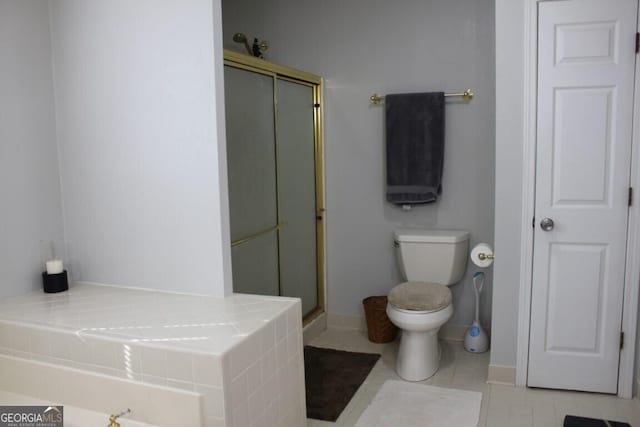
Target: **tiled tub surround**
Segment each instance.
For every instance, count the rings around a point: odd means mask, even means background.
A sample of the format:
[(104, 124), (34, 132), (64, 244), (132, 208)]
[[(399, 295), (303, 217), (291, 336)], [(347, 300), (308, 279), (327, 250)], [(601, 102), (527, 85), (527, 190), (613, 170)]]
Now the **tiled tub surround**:
[(100, 373), (135, 381), (193, 391), (203, 396), (203, 425), (233, 427), (251, 426), (298, 427), (305, 424), (304, 372), (302, 350), (301, 305), (297, 299), (236, 294), (226, 299), (87, 284), (75, 284), (66, 293), (48, 295), (39, 292), (0, 301), (0, 352), (8, 355)]

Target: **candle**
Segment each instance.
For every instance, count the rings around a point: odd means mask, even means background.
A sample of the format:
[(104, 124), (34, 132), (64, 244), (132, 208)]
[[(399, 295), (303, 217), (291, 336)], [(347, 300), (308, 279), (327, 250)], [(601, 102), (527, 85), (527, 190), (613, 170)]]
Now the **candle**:
[(47, 274), (59, 274), (63, 272), (64, 270), (63, 265), (63, 261), (61, 260), (52, 260), (46, 262), (46, 268)]

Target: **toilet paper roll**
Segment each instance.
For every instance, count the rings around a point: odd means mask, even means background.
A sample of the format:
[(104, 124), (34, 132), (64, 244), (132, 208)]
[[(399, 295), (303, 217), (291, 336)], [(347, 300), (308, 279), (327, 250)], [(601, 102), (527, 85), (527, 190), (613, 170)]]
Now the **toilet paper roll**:
[[(483, 268), (489, 267), (493, 262), (493, 251), (489, 244), (485, 243), (479, 243), (473, 248), (471, 252), (470, 257), (473, 263), (477, 266)], [(480, 254), (484, 254), (484, 259), (481, 258)]]

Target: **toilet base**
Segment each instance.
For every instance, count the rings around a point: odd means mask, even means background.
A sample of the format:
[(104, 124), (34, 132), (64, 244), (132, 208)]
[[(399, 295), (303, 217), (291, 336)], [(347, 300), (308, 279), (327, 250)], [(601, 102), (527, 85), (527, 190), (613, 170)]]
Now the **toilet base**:
[(439, 365), (439, 347), (437, 335), (439, 328), (422, 332), (403, 330), (400, 341), (400, 345), (396, 363), (396, 371), (401, 378), (410, 381), (422, 381), (432, 376), (437, 372)]

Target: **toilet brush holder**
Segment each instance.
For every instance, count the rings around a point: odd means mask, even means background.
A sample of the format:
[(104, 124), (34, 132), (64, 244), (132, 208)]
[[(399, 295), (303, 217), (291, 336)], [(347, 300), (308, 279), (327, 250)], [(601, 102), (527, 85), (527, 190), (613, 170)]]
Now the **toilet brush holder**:
[(487, 334), (480, 325), (479, 314), (480, 295), (484, 284), (484, 272), (477, 272), (473, 274), (473, 287), (475, 295), (475, 317), (473, 322), (466, 332), (464, 342), (464, 347), (467, 351), (475, 353), (482, 353), (487, 351), (489, 346), (489, 340)]
[(67, 271), (65, 270), (60, 273), (54, 274), (48, 274), (46, 271), (42, 273), (43, 285), (43, 289), (45, 293), (56, 293), (66, 291), (68, 290), (68, 280)]
[(472, 325), (468, 329), (465, 335), (464, 343), (464, 347), (468, 352), (477, 353), (482, 353), (487, 351), (489, 346), (489, 342), (487, 334), (478, 322), (474, 321)]

